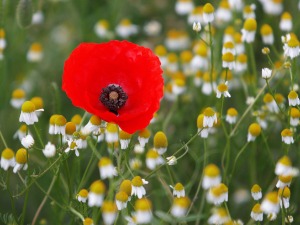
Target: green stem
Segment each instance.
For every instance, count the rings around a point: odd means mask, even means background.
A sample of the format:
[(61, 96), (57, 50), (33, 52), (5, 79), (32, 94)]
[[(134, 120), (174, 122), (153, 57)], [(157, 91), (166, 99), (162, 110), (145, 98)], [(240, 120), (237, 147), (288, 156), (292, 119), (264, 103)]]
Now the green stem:
[(172, 117), (174, 113), (177, 108), (178, 103), (179, 99), (179, 96), (177, 96), (176, 99), (171, 108), (168, 112), (167, 116), (163, 123), (162, 128), (163, 132), (167, 133), (166, 132), (167, 128)]
[(32, 224), (33, 225), (35, 224), (40, 213), (47, 200), (50, 193), (51, 192), (54, 185), (57, 179), (59, 171), (59, 168), (58, 168), (50, 184), (46, 194), (37, 210), (35, 214), (33, 219)]
[(250, 62), (251, 70), (249, 70), (253, 73), (254, 79), (254, 87), (258, 86), (257, 85), (257, 73), (256, 64), (254, 52), (253, 44), (249, 43), (251, 44), (247, 44), (248, 46), (249, 53), (250, 57)]
[(17, 216), (15, 204), (12, 194), (10, 190), (10, 173), (8, 169), (6, 179), (6, 186), (9, 196), (11, 204), (12, 209), (12, 213), (15, 221), (18, 222), (18, 218)]
[(54, 112), (60, 114), (61, 112), (61, 102), (59, 94), (59, 89), (56, 83), (54, 82), (52, 82), (51, 85), (53, 89), (53, 91), (55, 102), (54, 107), (55, 105), (54, 110)]
[(35, 124), (33, 124), (33, 125), (35, 132), (36, 133), (41, 146), (42, 146), (43, 150), (44, 148), (44, 144), (41, 137), (40, 133), (37, 128)]
[(94, 158), (94, 152), (93, 152), (88, 163), (81, 179), (79, 183), (77, 192), (75, 193), (78, 193), (82, 187), (82, 186), (85, 181), (87, 173), (89, 170), (91, 165)]
[(1, 131), (0, 129), (0, 137), (6, 149), (7, 147), (8, 149), (8, 146), (5, 140)]
[(210, 76), (211, 87), (213, 91), (214, 90), (213, 83), (213, 79), (214, 63), (214, 54), (213, 43), (212, 32), (211, 23), (208, 23), (209, 31), (209, 36), (210, 38), (209, 43), (210, 47), (211, 59)]

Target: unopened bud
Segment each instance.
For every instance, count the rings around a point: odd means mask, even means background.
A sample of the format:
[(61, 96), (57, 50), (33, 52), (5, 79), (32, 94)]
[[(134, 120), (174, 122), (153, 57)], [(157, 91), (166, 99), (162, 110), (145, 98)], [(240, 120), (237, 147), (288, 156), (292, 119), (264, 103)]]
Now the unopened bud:
[(167, 160), (168, 165), (173, 165), (177, 164), (177, 158), (175, 156), (171, 156), (166, 158)]
[(266, 55), (268, 55), (270, 53), (270, 49), (268, 47), (264, 47), (262, 50), (262, 53)]
[(201, 26), (200, 22), (194, 22), (193, 25), (193, 30), (197, 32), (200, 32), (201, 30)]

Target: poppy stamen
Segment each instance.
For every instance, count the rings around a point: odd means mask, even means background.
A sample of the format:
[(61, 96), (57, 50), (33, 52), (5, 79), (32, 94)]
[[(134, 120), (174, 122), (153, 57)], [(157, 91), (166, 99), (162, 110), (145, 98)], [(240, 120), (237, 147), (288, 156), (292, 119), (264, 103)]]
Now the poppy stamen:
[(100, 100), (109, 110), (111, 112), (118, 116), (118, 110), (123, 106), (124, 106), (128, 97), (127, 95), (119, 85), (111, 84), (104, 88), (103, 88), (100, 96)]

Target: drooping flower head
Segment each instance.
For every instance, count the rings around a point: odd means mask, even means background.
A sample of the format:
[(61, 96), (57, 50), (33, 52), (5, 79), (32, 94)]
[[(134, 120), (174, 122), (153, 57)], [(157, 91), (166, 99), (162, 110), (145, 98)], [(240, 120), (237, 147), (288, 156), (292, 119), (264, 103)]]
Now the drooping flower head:
[(100, 44), (94, 43), (82, 43), (72, 52), (69, 58), (65, 62), (62, 87), (74, 105), (80, 107), (106, 121), (116, 123), (126, 132), (131, 133), (144, 128), (148, 125), (154, 114), (158, 110), (160, 101), (163, 95), (163, 81), (159, 58), (149, 49), (126, 41), (112, 41)]

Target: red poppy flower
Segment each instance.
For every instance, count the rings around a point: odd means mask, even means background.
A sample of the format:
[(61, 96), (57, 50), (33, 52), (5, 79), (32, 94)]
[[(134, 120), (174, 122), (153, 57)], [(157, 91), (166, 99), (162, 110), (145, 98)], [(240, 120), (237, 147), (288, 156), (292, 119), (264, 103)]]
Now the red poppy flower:
[(113, 122), (119, 125), (126, 132), (131, 133), (144, 128), (148, 125), (154, 114), (159, 108), (159, 104), (163, 94), (163, 83), (162, 72), (159, 59), (150, 49), (125, 41), (111, 41), (106, 43), (82, 43), (74, 50), (66, 61), (64, 67), (63, 82), (62, 87), (75, 106), (82, 108), (108, 122)]

